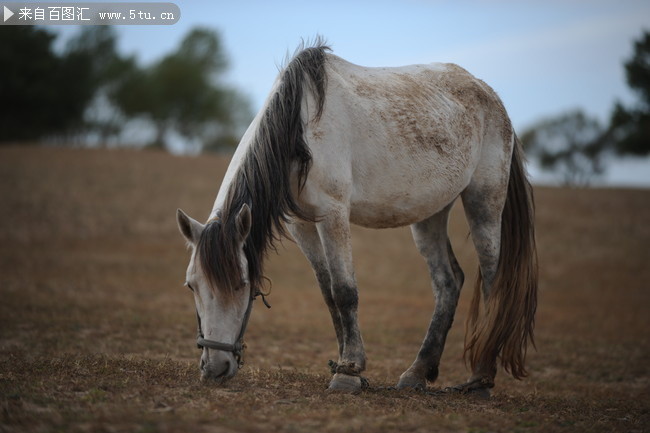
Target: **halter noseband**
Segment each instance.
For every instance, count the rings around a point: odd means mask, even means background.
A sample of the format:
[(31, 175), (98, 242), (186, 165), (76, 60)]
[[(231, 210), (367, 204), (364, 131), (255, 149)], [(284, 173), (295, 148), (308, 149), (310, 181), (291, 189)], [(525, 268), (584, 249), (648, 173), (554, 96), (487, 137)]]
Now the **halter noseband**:
[(201, 349), (205, 348), (233, 353), (239, 368), (243, 367), (243, 350), (245, 346), (243, 340), (252, 309), (253, 302), (257, 297), (258, 295), (262, 297), (263, 302), (266, 307), (270, 309), (270, 305), (265, 298), (265, 294), (258, 290), (254, 291), (251, 288), (251, 294), (238, 337), (234, 344), (218, 342), (216, 341), (205, 339), (201, 327), (201, 320), (198, 311), (196, 312), (198, 325), (197, 334), (197, 348)]

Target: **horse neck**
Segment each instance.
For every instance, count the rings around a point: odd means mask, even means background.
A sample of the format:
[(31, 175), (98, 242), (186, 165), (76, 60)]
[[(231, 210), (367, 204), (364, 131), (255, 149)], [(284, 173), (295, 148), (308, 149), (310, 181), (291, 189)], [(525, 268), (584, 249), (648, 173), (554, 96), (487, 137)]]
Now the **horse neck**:
[(257, 114), (242, 137), (234, 153), (220, 187), (211, 212), (209, 218), (210, 219), (217, 217), (222, 209), (224, 209), (227, 196), (236, 174), (239, 170), (245, 159), (246, 154), (254, 142), (257, 129), (268, 106), (271, 98), (277, 90), (280, 81), (279, 76), (274, 83), (271, 91), (262, 108)]
[(211, 212), (209, 218), (210, 219), (217, 217), (222, 209), (224, 209), (227, 196), (236, 175), (244, 161), (246, 154), (253, 143), (255, 134), (259, 120), (260, 115), (258, 114), (249, 127), (243, 136), (230, 162), (220, 187)]

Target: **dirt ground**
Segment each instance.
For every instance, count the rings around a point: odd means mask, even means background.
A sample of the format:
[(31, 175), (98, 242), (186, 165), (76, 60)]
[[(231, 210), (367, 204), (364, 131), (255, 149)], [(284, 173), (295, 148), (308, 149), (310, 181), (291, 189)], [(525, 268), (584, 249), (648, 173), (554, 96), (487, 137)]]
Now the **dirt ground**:
[[(414, 359), (435, 306), (426, 269), (414, 246), (408, 228), (379, 231), (354, 228), (353, 235), (356, 271), (360, 289), (360, 318), (367, 351), (370, 389), (358, 395), (332, 395), (325, 392), (329, 379), (327, 360), (336, 358), (335, 334), (309, 265), (290, 240), (267, 262), (267, 272), (273, 283), (270, 311), (256, 304), (247, 334), (246, 365), (226, 387), (204, 386), (199, 381), (193, 298), (183, 285), (188, 253), (174, 223), (177, 206), (201, 221), (208, 216), (228, 159), (211, 156), (177, 157), (155, 152), (88, 150), (29, 147), (1, 147), (0, 160), (0, 432), (493, 432), (641, 432), (650, 430), (650, 190), (536, 188), (538, 237), (541, 277), (536, 331), (537, 349), (529, 351), (530, 378), (518, 382), (501, 371), (491, 399), (388, 390)], [(460, 383), (469, 375), (461, 359), (464, 323), (477, 261), (459, 204), (450, 223), (451, 239), (467, 280), (441, 365), (439, 379), (429, 390)]]

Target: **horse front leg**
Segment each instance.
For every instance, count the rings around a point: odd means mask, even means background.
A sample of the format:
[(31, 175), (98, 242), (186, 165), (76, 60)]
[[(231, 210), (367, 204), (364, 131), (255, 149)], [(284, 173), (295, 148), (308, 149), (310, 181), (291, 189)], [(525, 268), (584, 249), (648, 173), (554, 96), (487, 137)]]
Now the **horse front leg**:
[(366, 358), (357, 316), (358, 306), (358, 292), (354, 274), (350, 236), (349, 216), (347, 208), (331, 212), (316, 223), (327, 261), (331, 282), (331, 293), (333, 301), (340, 318), (342, 347), (338, 361), (331, 366), (334, 374), (329, 387), (330, 391), (353, 392), (360, 390), (362, 386), (360, 374), (365, 368)]
[(332, 293), (331, 279), (327, 261), (321, 241), (314, 223), (296, 221), (286, 225), (289, 231), (305, 256), (310, 263), (313, 269), (322, 294), (331, 316), (337, 338), (339, 358), (341, 358), (344, 344), (341, 318)]

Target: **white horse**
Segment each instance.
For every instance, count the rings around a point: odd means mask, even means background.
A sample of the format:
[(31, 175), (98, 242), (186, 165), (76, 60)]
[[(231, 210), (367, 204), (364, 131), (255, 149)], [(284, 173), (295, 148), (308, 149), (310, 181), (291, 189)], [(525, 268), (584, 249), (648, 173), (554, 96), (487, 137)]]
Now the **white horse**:
[(468, 322), (465, 351), (473, 372), (468, 382), (454, 389), (485, 392), (494, 385), (498, 358), (505, 369), (518, 379), (526, 376), (525, 359), (527, 344), (532, 340), (536, 304), (537, 274), (532, 195), (522, 162), (522, 151), (501, 101), (490, 87), (454, 64), (433, 64), (386, 68), (368, 68), (355, 65), (329, 53), (329, 48), (320, 43), (298, 52), (279, 75), (266, 102), (245, 133), (230, 163), (207, 223), (201, 224), (178, 209), (177, 222), (192, 251), (185, 281), (194, 294), (199, 324), (198, 344), (203, 350), (200, 365), (203, 378), (222, 382), (234, 376), (240, 365), (243, 337), (254, 299), (261, 293), (264, 257), (276, 238), (289, 231), (311, 264), (333, 321), (339, 348), (338, 362), (332, 362), (331, 390), (354, 392), (361, 388), (366, 359), (357, 317), (358, 298), (350, 242), (350, 222), (372, 229), (410, 225), (416, 245), (429, 267), (436, 304), (427, 334), (413, 364), (400, 376), (398, 387), (422, 388), (437, 378), (439, 362), (456, 307), (464, 278), (446, 233), (449, 211), (456, 199), (461, 196), (479, 259), (480, 271)]

